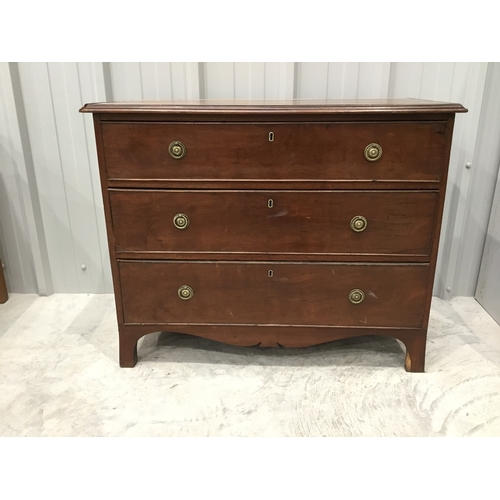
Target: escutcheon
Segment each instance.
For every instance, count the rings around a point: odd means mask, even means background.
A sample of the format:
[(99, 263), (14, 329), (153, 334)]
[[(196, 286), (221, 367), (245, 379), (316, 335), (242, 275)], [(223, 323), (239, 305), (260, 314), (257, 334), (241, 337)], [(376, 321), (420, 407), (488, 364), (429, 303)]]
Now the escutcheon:
[(357, 232), (361, 232), (365, 230), (367, 226), (367, 219), (364, 217), (359, 215), (354, 217), (353, 217), (350, 222), (350, 226), (353, 231)]
[(169, 154), (175, 159), (181, 159), (185, 156), (187, 152), (187, 148), (186, 147), (182, 142), (178, 141), (173, 141), (169, 146), (168, 151), (169, 149)]
[(380, 159), (382, 155), (382, 148), (379, 144), (375, 143), (372, 143), (365, 147), (364, 154), (366, 160), (371, 161), (376, 161)]
[(178, 296), (183, 300), (187, 300), (191, 299), (194, 295), (194, 290), (188, 285), (182, 285), (178, 290)]
[(354, 289), (350, 291), (349, 295), (349, 299), (351, 303), (356, 304), (362, 303), (365, 297), (365, 296), (364, 292), (360, 289)]
[(179, 229), (186, 229), (189, 225), (190, 221), (187, 215), (183, 214), (184, 213), (179, 213), (174, 216), (173, 221), (175, 227)]

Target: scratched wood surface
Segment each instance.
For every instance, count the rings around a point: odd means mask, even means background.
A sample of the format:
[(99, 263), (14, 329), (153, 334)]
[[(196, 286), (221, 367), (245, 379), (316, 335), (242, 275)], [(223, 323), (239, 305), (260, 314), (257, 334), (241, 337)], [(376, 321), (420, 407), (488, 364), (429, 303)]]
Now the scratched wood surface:
[[(228, 124), (102, 123), (102, 133), (107, 176), (112, 179), (261, 179), (316, 179), (424, 181), (438, 180), (446, 160), (446, 121), (413, 123), (409, 122), (388, 123), (270, 124), (263, 125), (245, 124)], [(375, 142), (383, 147), (382, 157), (376, 162), (368, 162), (364, 156), (365, 147)], [(187, 148), (186, 156), (179, 160), (171, 157), (167, 148), (174, 141), (181, 141)], [(269, 140), (269, 132), (274, 133), (274, 141)]]
[[(342, 254), (354, 254), (359, 260), (367, 255), (373, 258), (391, 258), (397, 255), (410, 261), (417, 256), (428, 259), (430, 255), (434, 218), (438, 200), (438, 191), (317, 191), (262, 191), (197, 190), (181, 191), (169, 190), (110, 190), (110, 199), (116, 249), (124, 257), (125, 252), (191, 252), (284, 254), (304, 259), (309, 254), (335, 255), (342, 261)], [(364, 216), (368, 226), (361, 232), (352, 231), (350, 223), (354, 216)], [(189, 227), (179, 230), (173, 223), (174, 216), (181, 212), (189, 217)]]
[[(276, 262), (262, 263), (147, 261), (120, 261), (119, 266), (125, 323), (204, 324), (247, 324), (318, 325), (390, 327), (422, 327), (429, 266), (425, 264), (397, 265), (383, 264), (285, 264)], [(364, 290), (365, 298), (361, 304), (351, 304), (349, 294), (354, 288)], [(178, 288), (188, 284), (194, 291), (193, 299), (185, 300), (179, 299)], [(313, 333), (307, 339), (310, 345), (317, 343)]]

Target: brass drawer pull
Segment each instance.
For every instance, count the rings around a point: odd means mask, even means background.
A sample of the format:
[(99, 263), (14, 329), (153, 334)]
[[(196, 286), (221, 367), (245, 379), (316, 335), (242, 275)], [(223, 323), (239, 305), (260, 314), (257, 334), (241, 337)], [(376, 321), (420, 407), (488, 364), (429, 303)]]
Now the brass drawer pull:
[(372, 143), (365, 147), (364, 154), (366, 160), (371, 161), (376, 161), (380, 159), (382, 155), (382, 148), (379, 144), (375, 143)]
[(188, 216), (182, 213), (181, 213), (174, 215), (173, 222), (175, 227), (179, 229), (185, 229), (189, 226), (190, 222)]
[(182, 285), (178, 290), (178, 296), (183, 300), (187, 300), (191, 299), (194, 295), (194, 290), (188, 285)]
[(361, 232), (365, 230), (367, 226), (367, 220), (365, 217), (358, 215), (360, 216), (356, 216), (351, 219), (350, 224), (351, 229), (355, 232)]
[(364, 292), (360, 289), (352, 289), (349, 294), (349, 298), (350, 302), (354, 304), (358, 304), (360, 303), (364, 300), (365, 296)]
[(185, 156), (187, 152), (187, 148), (186, 147), (182, 142), (178, 141), (173, 141), (169, 146), (168, 151), (169, 149), (169, 154), (175, 159), (181, 159)]

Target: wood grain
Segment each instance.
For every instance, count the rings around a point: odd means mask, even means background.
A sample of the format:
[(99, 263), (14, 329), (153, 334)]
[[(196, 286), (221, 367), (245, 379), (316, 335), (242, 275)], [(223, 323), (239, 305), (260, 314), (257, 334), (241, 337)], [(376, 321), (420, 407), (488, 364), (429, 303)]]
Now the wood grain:
[[(124, 322), (129, 324), (160, 323), (171, 325), (179, 324), (288, 325), (375, 327), (420, 327), (422, 323), (426, 288), (429, 266), (424, 264), (401, 265), (369, 264), (311, 264), (228, 262), (188, 262), (120, 261), (119, 266), (124, 315)], [(362, 289), (366, 299), (360, 304), (353, 304), (348, 300), (351, 289)], [(182, 285), (188, 285), (194, 289), (194, 297), (189, 300), (179, 299), (178, 288)]]
[[(113, 220), (115, 243), (117, 252), (188, 252), (285, 254), (292, 254), (299, 258), (311, 253), (331, 255), (341, 259), (343, 254), (382, 256), (403, 255), (409, 260), (417, 256), (429, 258), (431, 239), (438, 196), (437, 191), (360, 191), (356, 192), (334, 191), (252, 191), (209, 190), (197, 191), (110, 190), (109, 195)], [(357, 215), (364, 216), (369, 224), (363, 232), (353, 232), (349, 222)], [(173, 217), (180, 212), (186, 214), (190, 221), (189, 227), (180, 231), (173, 225)], [(273, 207), (268, 206), (271, 199)]]
[[(102, 123), (102, 129), (107, 176), (114, 179), (192, 179), (207, 180), (242, 179), (365, 180), (412, 180), (427, 181), (439, 179), (444, 160), (446, 122), (358, 123), (304, 124), (210, 124), (126, 123)], [(380, 160), (372, 162), (365, 159), (364, 150), (370, 143), (379, 143), (384, 150)], [(187, 148), (187, 155), (179, 160), (171, 157), (167, 149), (173, 141), (181, 141)], [(276, 134), (273, 142), (269, 141), (269, 132)]]
[(138, 361), (137, 350), (137, 341), (145, 335), (164, 330), (172, 332), (189, 334), (236, 346), (246, 347), (255, 346), (273, 348), (279, 347), (294, 348), (308, 347), (314, 345), (323, 344), (337, 340), (371, 335), (382, 336), (388, 336), (399, 339), (406, 346), (405, 369), (409, 372), (423, 372), (425, 367), (426, 338), (427, 332), (424, 328), (413, 329), (409, 328), (352, 328), (329, 326), (325, 327), (289, 326), (275, 325), (271, 326), (261, 325), (201, 325), (197, 324), (168, 326), (163, 324), (119, 325), (120, 339), (120, 367), (134, 367)]
[(282, 114), (290, 114), (294, 115), (307, 112), (322, 115), (348, 114), (349, 116), (368, 113), (374, 115), (380, 114), (435, 113), (454, 113), (467, 111), (463, 106), (457, 103), (451, 103), (419, 99), (404, 99), (321, 99), (249, 100), (213, 100), (208, 99), (190, 100), (145, 100), (120, 102), (90, 103), (81, 108), (80, 112), (103, 113), (125, 113), (184, 114), (191, 114), (195, 113), (198, 117), (203, 114), (222, 113), (229, 115), (234, 113), (252, 115), (256, 113), (277, 115)]
[[(93, 112), (116, 301), (120, 346), (120, 365), (132, 367), (137, 361), (137, 341), (143, 335), (161, 330), (189, 333), (236, 345), (307, 346), (359, 335), (391, 335), (407, 346), (405, 369), (414, 372), (424, 371), (427, 329), (455, 113), (467, 111), (459, 104), (405, 99), (365, 101), (220, 101), (97, 103), (84, 106), (82, 112)], [(374, 141), (383, 147), (382, 157), (374, 163), (364, 159), (364, 148)], [(187, 155), (179, 161), (169, 157), (168, 145), (181, 140), (187, 147)], [(363, 233), (354, 233), (348, 225), (354, 215), (366, 216), (369, 225)], [(175, 229), (172, 219), (176, 213), (185, 213), (190, 219), (188, 230)], [(181, 285), (189, 285), (196, 291), (192, 300), (182, 301), (176, 293)], [(356, 306), (347, 299), (353, 287), (365, 291), (365, 300)]]

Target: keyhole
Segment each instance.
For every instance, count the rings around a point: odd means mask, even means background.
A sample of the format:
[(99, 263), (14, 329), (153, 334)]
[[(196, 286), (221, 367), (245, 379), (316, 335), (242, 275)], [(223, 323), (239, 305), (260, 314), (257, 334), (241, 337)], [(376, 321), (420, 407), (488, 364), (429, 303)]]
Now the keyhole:
[(272, 199), (269, 199), (268, 202), (268, 208), (273, 208), (273, 205), (274, 203)]
[(274, 134), (273, 132), (269, 132), (269, 141), (272, 142), (274, 141)]
[(269, 270), (268, 273), (268, 275), (269, 277), (273, 277), (273, 270)]

